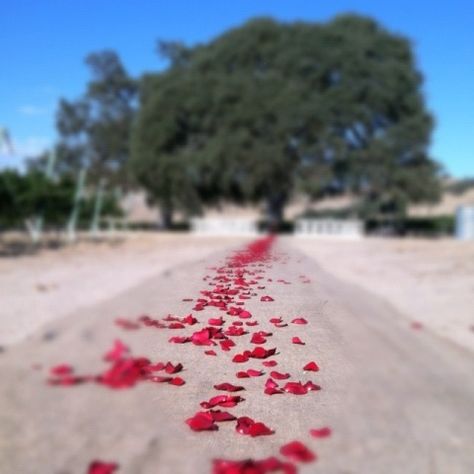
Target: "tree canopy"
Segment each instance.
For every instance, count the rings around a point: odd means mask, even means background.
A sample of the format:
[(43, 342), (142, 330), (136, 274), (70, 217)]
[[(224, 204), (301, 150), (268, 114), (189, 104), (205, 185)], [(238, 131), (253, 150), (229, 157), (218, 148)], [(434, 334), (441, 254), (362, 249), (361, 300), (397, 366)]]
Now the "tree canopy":
[(130, 181), (128, 165), (131, 126), (136, 106), (137, 85), (135, 80), (130, 77), (122, 64), (118, 55), (114, 51), (107, 50), (88, 55), (85, 62), (89, 66), (92, 76), (83, 95), (76, 100), (70, 101), (61, 98), (57, 115), (57, 127), (60, 137), (58, 148), (60, 172), (76, 171), (83, 167), (87, 168), (92, 179), (107, 178), (110, 182), (127, 186)]
[(176, 206), (195, 212), (200, 203), (226, 199), (238, 201), (265, 202), (270, 216), (276, 220), (281, 218), (284, 205), (294, 191), (303, 192), (315, 198), (334, 193), (352, 192), (361, 196), (366, 212), (373, 214), (382, 212), (403, 213), (408, 202), (436, 199), (438, 166), (427, 154), (433, 121), (425, 106), (422, 90), (422, 77), (417, 69), (409, 40), (386, 30), (374, 20), (356, 15), (345, 15), (323, 24), (298, 22), (284, 23), (264, 18), (251, 21), (205, 44), (189, 48), (177, 42), (160, 43), (159, 49), (169, 60), (169, 66), (159, 73), (146, 75), (141, 82), (139, 110), (133, 133), (132, 164), (138, 180), (148, 191), (149, 196), (170, 213)]

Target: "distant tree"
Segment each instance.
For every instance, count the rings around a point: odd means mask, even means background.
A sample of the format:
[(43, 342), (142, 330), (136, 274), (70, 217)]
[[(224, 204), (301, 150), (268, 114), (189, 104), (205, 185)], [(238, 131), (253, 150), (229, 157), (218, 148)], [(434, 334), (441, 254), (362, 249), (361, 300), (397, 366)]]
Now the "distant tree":
[(282, 218), (284, 206), (293, 192), (302, 191), (315, 198), (334, 193), (352, 192), (362, 197), (364, 212), (369, 215), (387, 212), (403, 215), (407, 203), (436, 199), (439, 193), (438, 165), (426, 154), (433, 122), (426, 109), (421, 89), (422, 78), (416, 67), (409, 41), (387, 31), (373, 20), (355, 15), (343, 15), (326, 24), (296, 23), (288, 24), (266, 19), (253, 20), (241, 27), (230, 31), (205, 45), (187, 48), (177, 43), (162, 44), (160, 50), (168, 54), (169, 68), (143, 80), (141, 105), (134, 133), (133, 163), (138, 179), (155, 199), (172, 211), (172, 202), (189, 203), (179, 197), (183, 189), (180, 183), (186, 183), (186, 194), (197, 194), (201, 200), (211, 200), (218, 197), (240, 201), (266, 202), (269, 217), (276, 222)]
[(131, 126), (136, 107), (137, 91), (137, 82), (128, 75), (116, 52), (108, 50), (91, 54), (85, 60), (92, 73), (92, 77), (83, 96), (74, 101), (60, 100), (57, 116), (57, 127), (60, 137), (57, 149), (59, 156), (58, 165), (60, 170), (77, 169), (87, 167), (93, 180), (98, 180), (105, 177), (109, 182), (126, 186), (130, 185), (130, 178), (128, 164)]
[[(69, 176), (62, 176), (55, 180), (48, 179), (42, 170), (31, 170), (24, 174), (14, 170), (5, 170), (0, 173), (0, 227), (7, 228), (20, 228), (27, 224), (39, 214), (44, 218), (47, 227), (64, 227), (71, 212), (76, 185), (76, 180)], [(94, 204), (94, 194), (86, 193), (82, 207), (80, 218), (81, 225), (89, 225), (92, 216)], [(102, 216), (118, 216), (122, 213), (116, 199), (111, 193), (107, 193), (104, 200)]]

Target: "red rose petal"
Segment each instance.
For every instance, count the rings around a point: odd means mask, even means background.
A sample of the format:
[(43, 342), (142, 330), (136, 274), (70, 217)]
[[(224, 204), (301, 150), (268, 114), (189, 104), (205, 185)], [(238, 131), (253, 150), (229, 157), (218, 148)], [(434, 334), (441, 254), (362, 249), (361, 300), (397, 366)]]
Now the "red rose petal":
[(219, 343), (223, 351), (230, 351), (230, 348), (235, 346), (235, 344), (232, 340), (228, 339), (221, 341), (219, 341)]
[(57, 376), (70, 375), (73, 373), (73, 368), (71, 365), (65, 364), (60, 364), (55, 366), (50, 369), (50, 373)]
[(200, 405), (204, 408), (208, 409), (216, 406), (229, 407), (233, 407), (245, 399), (239, 396), (227, 395), (218, 395), (213, 397), (206, 402), (201, 402)]
[(287, 379), (291, 376), (290, 375), (289, 373), (281, 373), (276, 371), (272, 371), (270, 374), (274, 379), (281, 380)]
[(176, 378), (172, 378), (169, 382), (169, 384), (176, 386), (181, 386), (185, 384), (185, 382), (182, 378), (178, 377), (174, 377)]
[(316, 372), (319, 371), (319, 368), (317, 364), (313, 361), (309, 362), (303, 367), (303, 370), (308, 371), (312, 371)]
[(209, 412), (211, 415), (214, 421), (217, 422), (232, 421), (237, 419), (235, 416), (227, 412), (219, 410), (210, 410)]
[(87, 474), (112, 474), (118, 469), (119, 465), (113, 462), (106, 462), (98, 460), (94, 460), (89, 464)]
[(251, 376), (245, 371), (240, 371), (236, 373), (236, 377), (239, 378), (248, 378)]
[(322, 427), (324, 428), (315, 429), (311, 429), (310, 432), (311, 436), (315, 438), (325, 438), (331, 436), (332, 432), (331, 428), (327, 427)]
[(249, 369), (248, 368), (247, 373), (250, 377), (259, 377), (259, 376), (263, 375), (264, 372), (259, 370)]
[(278, 388), (278, 384), (271, 378), (269, 378), (265, 383), (265, 388)]
[(248, 435), (252, 437), (260, 436), (265, 435), (270, 435), (275, 433), (263, 423), (259, 422), (256, 422), (250, 418), (245, 416), (237, 419), (236, 431), (241, 434)]
[(255, 347), (251, 352), (249, 357), (261, 359), (266, 358), (275, 354), (276, 352), (276, 348), (268, 349), (266, 349), (262, 347)]
[(227, 383), (223, 383), (215, 385), (214, 384), (214, 388), (217, 390), (221, 390), (231, 392), (233, 392), (245, 390), (245, 388), (241, 386), (236, 386), (232, 384), (225, 382)]
[(190, 428), (194, 431), (204, 431), (211, 430), (209, 431), (217, 430), (218, 428), (214, 421), (212, 414), (205, 412), (197, 412), (193, 417), (186, 420), (186, 422)]
[(107, 352), (104, 356), (104, 360), (113, 362), (121, 359), (126, 356), (129, 352), (129, 348), (121, 341), (117, 339), (114, 342), (113, 348)]
[(224, 320), (221, 318), (211, 318), (208, 320), (208, 324), (212, 326), (221, 326), (224, 324)]
[(300, 318), (296, 318), (291, 321), (293, 324), (297, 324), (304, 325), (308, 323), (306, 319), (305, 318), (299, 317)]
[(259, 325), (258, 321), (247, 321), (245, 324), (250, 327), (250, 326), (254, 326)]
[(246, 355), (242, 354), (237, 354), (233, 357), (232, 361), (235, 363), (242, 363), (247, 362), (249, 358)]
[(267, 340), (265, 337), (258, 333), (254, 333), (251, 338), (250, 342), (254, 344), (264, 344)]
[(185, 325), (183, 323), (177, 322), (173, 322), (168, 325), (168, 329), (180, 329), (185, 328)]
[(183, 368), (183, 364), (179, 363), (174, 366), (173, 365), (171, 362), (167, 362), (167, 363), (164, 368), (165, 372), (169, 374), (172, 374), (180, 372)]
[(203, 352), (205, 353), (204, 354), (211, 356), (217, 356), (217, 353), (213, 350), (207, 350)]
[(314, 382), (309, 381), (305, 383), (304, 386), (307, 390), (313, 391), (317, 391), (321, 390), (321, 387), (319, 385), (312, 383)]
[(266, 295), (265, 295), (260, 298), (260, 301), (265, 302), (271, 302), (275, 300), (270, 296)]
[(300, 338), (295, 336), (295, 337), (292, 338), (292, 343), (295, 344), (301, 345), (305, 345), (305, 344)]
[(293, 464), (289, 463), (283, 462), (274, 457), (270, 457), (262, 460), (247, 459), (240, 461), (225, 460), (219, 459), (213, 461), (213, 467), (212, 474), (262, 474), (278, 472), (285, 474), (296, 474), (297, 470)]
[(308, 388), (304, 386), (301, 382), (287, 382), (283, 388), (284, 391), (290, 393), (297, 395), (302, 395), (307, 394), (308, 390)]
[(181, 320), (184, 323), (189, 325), (193, 325), (197, 323), (198, 321), (194, 316), (193, 318), (192, 314), (189, 314)]
[(180, 336), (173, 336), (175, 337), (171, 337), (168, 341), (171, 343), (176, 343), (180, 344), (189, 342), (192, 340), (188, 337)]
[(302, 462), (306, 463), (314, 461), (317, 459), (315, 454), (310, 450), (302, 443), (298, 441), (293, 441), (285, 445), (280, 448), (280, 453), (285, 456), (295, 461)]
[(278, 363), (278, 362), (274, 360), (271, 360), (267, 361), (263, 361), (262, 364), (263, 365), (267, 367), (273, 367), (279, 364)]

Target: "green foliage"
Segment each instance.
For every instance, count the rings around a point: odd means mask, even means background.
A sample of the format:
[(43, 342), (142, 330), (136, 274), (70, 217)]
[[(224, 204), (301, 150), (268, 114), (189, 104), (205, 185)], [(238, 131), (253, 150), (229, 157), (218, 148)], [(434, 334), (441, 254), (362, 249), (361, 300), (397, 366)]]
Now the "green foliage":
[(437, 165), (426, 153), (433, 121), (426, 110), (421, 90), (422, 78), (416, 68), (410, 44), (406, 39), (388, 32), (373, 20), (355, 15), (343, 15), (326, 24), (295, 23), (289, 24), (266, 19), (255, 20), (222, 35), (210, 43), (190, 48), (171, 42), (161, 48), (170, 60), (169, 68), (158, 74), (145, 76), (141, 85), (141, 104), (133, 136), (133, 167), (138, 180), (147, 190), (152, 199), (170, 212), (177, 206), (195, 212), (199, 203), (226, 199), (267, 203), (270, 219), (281, 220), (283, 207), (293, 192), (302, 191), (315, 198), (349, 191), (362, 196), (364, 215), (392, 214), (403, 215), (409, 202), (436, 200), (439, 194)]
[(106, 51), (90, 54), (85, 60), (92, 73), (92, 77), (83, 96), (74, 101), (60, 100), (57, 116), (57, 127), (60, 137), (57, 149), (59, 157), (58, 164), (60, 173), (74, 171), (84, 167), (88, 169), (90, 175), (96, 182), (105, 177), (109, 183), (130, 186), (130, 175), (128, 165), (131, 126), (135, 110), (137, 90), (137, 83), (129, 76), (115, 51)]
[[(64, 176), (56, 181), (49, 180), (42, 172), (32, 170), (24, 175), (16, 171), (7, 170), (0, 173), (0, 227), (7, 228), (23, 228), (26, 219), (41, 215), (48, 227), (64, 227), (71, 212), (76, 183), (70, 176)], [(94, 205), (94, 193), (88, 193), (82, 203), (80, 218), (83, 225), (88, 225), (92, 217)], [(104, 198), (102, 216), (118, 216), (122, 213), (114, 195), (108, 194)]]

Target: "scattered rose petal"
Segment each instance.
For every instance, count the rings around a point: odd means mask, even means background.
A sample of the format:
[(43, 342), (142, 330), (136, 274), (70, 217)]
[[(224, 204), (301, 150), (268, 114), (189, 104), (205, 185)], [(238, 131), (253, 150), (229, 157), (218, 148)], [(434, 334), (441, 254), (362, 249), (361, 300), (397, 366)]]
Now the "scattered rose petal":
[(112, 349), (107, 352), (104, 356), (104, 360), (109, 361), (116, 361), (121, 359), (129, 353), (129, 348), (119, 340), (115, 340)]
[(179, 363), (174, 366), (171, 362), (167, 362), (167, 363), (164, 368), (165, 372), (169, 374), (172, 374), (180, 372), (183, 368), (183, 364)]
[(224, 324), (224, 320), (221, 318), (211, 318), (208, 320), (208, 324), (212, 326), (221, 326)]
[(261, 359), (269, 357), (275, 354), (276, 352), (276, 348), (268, 349), (266, 349), (262, 347), (255, 347), (251, 352), (249, 357)]
[(297, 395), (303, 395), (307, 393), (308, 392), (308, 388), (304, 386), (301, 382), (287, 382), (283, 388), (284, 391), (290, 393)]
[(304, 325), (308, 323), (306, 319), (301, 317), (297, 318), (296, 318), (291, 321), (294, 324)]
[(186, 422), (190, 428), (194, 431), (211, 431), (219, 429), (216, 424), (212, 414), (207, 412), (197, 412), (193, 417), (186, 420)]
[(239, 403), (244, 400), (241, 396), (227, 395), (218, 395), (213, 397), (206, 402), (201, 402), (200, 404), (203, 408), (207, 409), (212, 408), (216, 406), (220, 406), (228, 408), (236, 406)]
[(319, 366), (315, 363), (317, 362), (312, 361), (310, 362), (308, 362), (303, 368), (303, 370), (308, 371), (312, 371), (316, 372), (319, 371)]
[(112, 474), (118, 470), (119, 466), (117, 463), (111, 462), (106, 462), (98, 460), (94, 460), (89, 464), (87, 474)]
[(249, 357), (243, 354), (235, 354), (232, 360), (235, 363), (243, 363), (248, 361), (249, 359)]
[(169, 382), (169, 384), (176, 386), (181, 386), (185, 384), (185, 382), (182, 378), (178, 377), (173, 377)]
[(315, 429), (311, 429), (310, 432), (311, 436), (315, 438), (325, 438), (331, 436), (332, 432), (332, 430), (328, 427), (322, 427), (324, 428)]
[(262, 335), (259, 333), (254, 333), (251, 338), (250, 342), (254, 344), (262, 344), (266, 343), (267, 339)]
[(173, 322), (168, 325), (168, 329), (181, 329), (185, 328), (185, 325), (183, 323), (177, 322)]
[(188, 337), (180, 336), (173, 336), (175, 337), (171, 337), (168, 341), (171, 343), (176, 343), (180, 344), (189, 342), (192, 340)]
[(237, 420), (235, 416), (227, 412), (219, 410), (210, 410), (209, 412), (215, 422), (220, 422)]
[(249, 435), (253, 437), (265, 435), (270, 435), (275, 433), (263, 423), (259, 422), (256, 422), (250, 418), (245, 416), (237, 419), (236, 430), (239, 434)]
[(294, 465), (290, 463), (283, 462), (274, 457), (270, 457), (262, 460), (258, 460), (248, 459), (240, 461), (235, 461), (218, 459), (213, 461), (213, 467), (212, 474), (262, 474), (273, 473), (294, 474), (298, 473)]
[(227, 383), (223, 383), (215, 385), (214, 384), (214, 388), (217, 390), (221, 390), (231, 392), (233, 392), (245, 390), (245, 388), (241, 386), (236, 386), (232, 384), (225, 382)]
[(306, 463), (311, 462), (316, 460), (316, 455), (308, 448), (302, 443), (298, 441), (293, 441), (285, 445), (280, 448), (280, 453), (285, 456), (295, 461), (302, 462)]
[(60, 364), (55, 366), (50, 369), (50, 373), (53, 375), (59, 376), (70, 375), (73, 373), (73, 367), (67, 364)]
[(305, 343), (298, 337), (296, 336), (292, 338), (292, 343), (295, 344), (301, 345), (305, 345)]
[(274, 379), (281, 380), (287, 379), (291, 376), (290, 375), (289, 373), (281, 373), (276, 371), (272, 371), (270, 374)]

